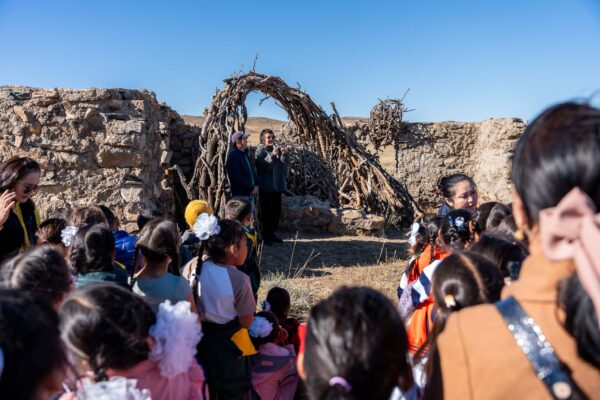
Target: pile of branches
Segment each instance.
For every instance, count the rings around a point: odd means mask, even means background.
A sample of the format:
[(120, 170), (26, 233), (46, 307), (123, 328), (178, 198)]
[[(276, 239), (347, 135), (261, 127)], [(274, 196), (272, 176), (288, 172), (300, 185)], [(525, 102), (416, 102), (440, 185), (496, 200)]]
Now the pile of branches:
[[(291, 122), (295, 125), (294, 133), (296, 142), (302, 144), (302, 150), (312, 153), (320, 159), (318, 164), (325, 165), (333, 178), (311, 177), (317, 188), (310, 188), (316, 192), (332, 193), (333, 203), (344, 208), (356, 208), (382, 215), (393, 215), (397, 221), (412, 222), (414, 202), (404, 186), (383, 169), (376, 156), (367, 151), (345, 128), (333, 104), (334, 113), (330, 116), (305, 93), (299, 89), (288, 86), (281, 78), (252, 72), (225, 79), (225, 88), (216, 93), (210, 106), (206, 109), (204, 122), (200, 136), (200, 154), (196, 161), (194, 173), (189, 183), (180, 178), (189, 197), (206, 199), (217, 213), (221, 214), (228, 196), (228, 183), (225, 167), (226, 158), (231, 146), (229, 138), (236, 130), (243, 130), (248, 118), (245, 100), (249, 93), (258, 91), (275, 100), (287, 113)], [(303, 178), (291, 176), (290, 190), (294, 190), (294, 182)], [(301, 161), (302, 156), (297, 154)]]
[(388, 146), (393, 144), (396, 156), (395, 161), (396, 161), (395, 168), (397, 173), (399, 169), (399, 164), (398, 153), (400, 149), (401, 137), (404, 130), (403, 116), (405, 112), (409, 111), (402, 102), (406, 94), (400, 99), (390, 99), (380, 100), (373, 108), (370, 113), (368, 128), (369, 129), (362, 133), (367, 135), (370, 143), (374, 146), (377, 152), (381, 147)]

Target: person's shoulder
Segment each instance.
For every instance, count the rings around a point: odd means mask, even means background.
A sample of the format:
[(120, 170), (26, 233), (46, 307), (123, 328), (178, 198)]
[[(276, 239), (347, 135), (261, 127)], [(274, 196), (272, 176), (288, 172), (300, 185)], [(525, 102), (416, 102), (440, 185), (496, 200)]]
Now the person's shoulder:
[(453, 342), (459, 340), (464, 346), (473, 347), (484, 348), (489, 345), (498, 334), (502, 331), (505, 326), (504, 321), (494, 304), (483, 304), (470, 307), (451, 314), (439, 339), (439, 342), (442, 347), (444, 342)]

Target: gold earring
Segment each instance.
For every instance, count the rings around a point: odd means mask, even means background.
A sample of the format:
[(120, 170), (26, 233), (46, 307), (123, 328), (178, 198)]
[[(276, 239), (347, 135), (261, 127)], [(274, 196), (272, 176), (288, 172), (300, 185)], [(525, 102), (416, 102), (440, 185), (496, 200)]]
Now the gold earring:
[(523, 230), (520, 227), (515, 231), (514, 235), (516, 240), (517, 239), (518, 241), (522, 241), (526, 238), (525, 237)]

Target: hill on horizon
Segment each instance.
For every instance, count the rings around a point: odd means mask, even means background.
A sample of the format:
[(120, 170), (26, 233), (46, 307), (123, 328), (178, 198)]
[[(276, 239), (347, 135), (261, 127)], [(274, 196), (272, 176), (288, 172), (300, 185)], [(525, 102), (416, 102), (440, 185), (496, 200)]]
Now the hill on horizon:
[[(285, 125), (288, 121), (279, 120), (266, 117), (249, 117), (246, 126), (246, 131), (250, 133), (249, 142), (250, 144), (255, 145), (259, 143), (259, 135), (262, 129), (270, 128), (276, 133), (280, 131), (283, 125)], [(200, 116), (186, 115), (182, 115), (182, 117), (187, 124), (201, 127), (204, 121), (204, 117)], [(368, 117), (342, 117), (342, 121), (348, 126), (354, 125), (359, 121), (368, 121)]]

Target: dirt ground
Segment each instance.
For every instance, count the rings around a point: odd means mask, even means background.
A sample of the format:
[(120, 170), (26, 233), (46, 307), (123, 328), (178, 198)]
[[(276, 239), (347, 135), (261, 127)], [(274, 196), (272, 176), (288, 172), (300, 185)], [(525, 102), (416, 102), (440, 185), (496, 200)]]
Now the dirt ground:
[(396, 289), (407, 260), (406, 240), (401, 232), (391, 228), (384, 237), (339, 236), (320, 234), (278, 232), (284, 243), (264, 247), (260, 254), (260, 266), (263, 277), (259, 294), (259, 308), (269, 289), (274, 286), (280, 286), (289, 290), (292, 300), (292, 315), (304, 321), (311, 306), (340, 286), (345, 285), (366, 285), (381, 291), (396, 303)]

